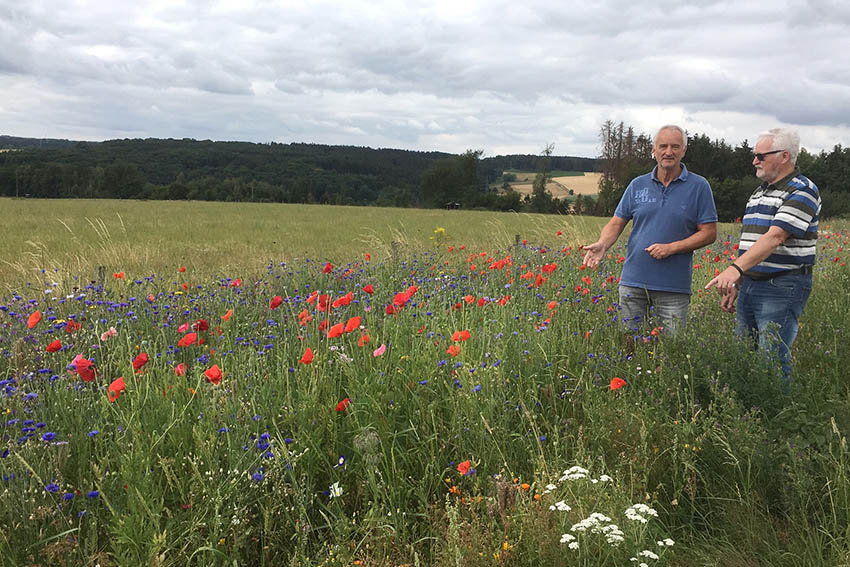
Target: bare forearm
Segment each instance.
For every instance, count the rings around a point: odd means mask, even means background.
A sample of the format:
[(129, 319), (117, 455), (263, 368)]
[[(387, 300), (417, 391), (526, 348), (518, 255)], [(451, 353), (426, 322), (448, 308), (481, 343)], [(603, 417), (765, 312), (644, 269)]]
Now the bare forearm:
[(687, 238), (671, 243), (675, 254), (687, 253), (712, 244), (716, 239), (716, 229), (707, 229), (705, 230), (700, 230)]
[(788, 233), (780, 230), (775, 231), (772, 227), (768, 232), (763, 235), (743, 254), (734, 262), (744, 271), (749, 270), (763, 261), (779, 246), (786, 240)]
[(602, 229), (598, 242), (603, 245), (606, 251), (612, 247), (623, 231), (628, 221), (621, 219), (618, 217), (613, 217)]

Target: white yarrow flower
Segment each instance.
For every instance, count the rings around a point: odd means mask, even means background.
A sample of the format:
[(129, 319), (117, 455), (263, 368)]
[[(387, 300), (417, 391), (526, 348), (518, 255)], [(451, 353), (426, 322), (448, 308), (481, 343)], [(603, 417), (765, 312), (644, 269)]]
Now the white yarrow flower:
[(639, 551), (638, 556), (646, 557), (655, 560), (659, 559), (659, 556), (653, 552), (649, 550), (644, 550), (640, 552)]
[(549, 506), (549, 509), (553, 511), (555, 510), (567, 512), (571, 510), (571, 506), (567, 505), (563, 500)]
[(561, 535), (560, 543), (568, 543), (574, 541), (576, 541), (576, 537), (571, 534), (567, 533)]

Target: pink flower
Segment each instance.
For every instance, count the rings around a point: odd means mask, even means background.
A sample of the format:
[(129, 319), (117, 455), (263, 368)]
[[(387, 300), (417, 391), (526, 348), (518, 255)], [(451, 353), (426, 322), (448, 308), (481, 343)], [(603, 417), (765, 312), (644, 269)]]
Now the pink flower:
[(114, 327), (110, 327), (109, 329), (101, 334), (100, 339), (104, 342), (108, 340), (109, 338), (117, 336), (117, 331)]
[(373, 351), (373, 357), (378, 357), (384, 354), (386, 350), (386, 345), (382, 343), (378, 348)]

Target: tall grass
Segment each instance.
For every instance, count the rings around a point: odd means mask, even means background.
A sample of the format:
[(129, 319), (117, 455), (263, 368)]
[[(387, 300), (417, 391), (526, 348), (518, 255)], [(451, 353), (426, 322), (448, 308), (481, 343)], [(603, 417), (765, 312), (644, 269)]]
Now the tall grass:
[[(234, 252), (192, 263), (180, 248), (159, 250), (149, 265), (135, 266), (131, 250), (108, 257), (112, 244), (151, 242), (150, 215), (95, 215), (69, 226), (79, 241), (55, 242), (57, 259), (90, 256), (84, 270), (110, 265), (102, 283), (78, 277), (76, 291), (51, 280), (49, 271), (26, 284), (13, 272), (0, 316), (3, 505), (0, 509), (0, 560), (3, 564), (132, 565), (656, 565), (842, 565), (848, 558), (847, 366), (845, 315), (848, 311), (845, 225), (826, 226), (813, 292), (794, 351), (795, 375), (790, 396), (781, 391), (777, 366), (732, 336), (732, 318), (718, 310), (716, 295), (694, 293), (689, 329), (675, 339), (640, 328), (625, 343), (616, 300), (619, 248), (594, 273), (582, 269), (575, 243), (595, 239), (600, 220), (467, 213), (460, 229), (452, 212), (401, 212), (389, 226), (363, 224), (360, 238), (341, 230), (355, 213), (362, 218), (393, 212), (308, 206), (328, 217), (309, 226), (316, 255), (285, 254), (251, 265), (238, 243), (256, 238), (236, 213), (248, 209), (262, 228), (281, 207), (197, 204), (187, 208), (182, 232)], [(723, 239), (695, 257), (695, 291), (735, 252)], [(209, 228), (205, 211), (230, 211), (231, 240)], [(79, 354), (92, 361), (98, 375), (87, 383), (70, 363)], [(126, 387), (116, 399), (107, 390), (120, 376)], [(41, 229), (27, 238), (44, 242), (52, 238)], [(73, 264), (54, 271), (73, 280)], [(220, 383), (209, 380), (214, 366), (221, 370)], [(36, 310), (42, 318), (29, 329), (27, 322)], [(45, 350), (56, 339), (63, 345), (55, 353)], [(349, 325), (349, 332), (330, 332), (336, 324)], [(612, 390), (614, 377), (627, 384)]]

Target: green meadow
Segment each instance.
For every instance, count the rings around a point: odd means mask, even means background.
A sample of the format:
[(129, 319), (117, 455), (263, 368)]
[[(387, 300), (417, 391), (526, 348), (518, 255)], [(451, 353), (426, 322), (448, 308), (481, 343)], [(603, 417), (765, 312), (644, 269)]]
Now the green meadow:
[(776, 362), (733, 334), (733, 317), (720, 311), (717, 295), (700, 289), (735, 256), (736, 226), (723, 225), (717, 243), (694, 254), (694, 292), (688, 329), (674, 338), (652, 323), (639, 327), (618, 320), (617, 287), (624, 237), (597, 270), (582, 269), (579, 244), (594, 241), (605, 219), (480, 212), (192, 202), (7, 200), (3, 200), (0, 282), (0, 565), (444, 566), (635, 565), (814, 566), (850, 564), (850, 482), (847, 315), (850, 311), (849, 222), (822, 222), (814, 287), (793, 352), (795, 371), (790, 393), (783, 393)]

